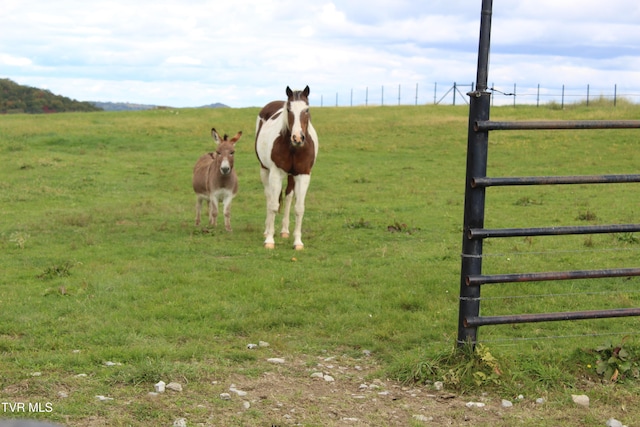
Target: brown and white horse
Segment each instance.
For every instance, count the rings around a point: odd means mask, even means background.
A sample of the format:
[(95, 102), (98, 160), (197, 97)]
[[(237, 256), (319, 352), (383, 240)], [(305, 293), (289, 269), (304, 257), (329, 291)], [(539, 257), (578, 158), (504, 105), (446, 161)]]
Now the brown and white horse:
[(275, 216), (279, 209), (283, 180), (287, 176), (288, 182), (285, 192), (285, 208), (282, 222), (281, 237), (289, 238), (289, 216), (293, 195), (296, 199), (295, 209), (294, 249), (301, 250), (304, 246), (301, 237), (303, 216), (305, 211), (305, 199), (310, 181), (310, 176), (318, 151), (318, 138), (315, 130), (311, 123), (308, 98), (310, 90), (307, 85), (303, 91), (292, 91), (288, 86), (286, 89), (287, 101), (271, 101), (260, 112), (257, 118), (255, 150), (261, 165), (261, 177), (266, 198), (266, 214), (264, 247), (270, 249), (274, 248)]
[(222, 200), (225, 227), (227, 231), (232, 231), (230, 219), (231, 202), (238, 191), (238, 180), (234, 166), (235, 143), (240, 139), (242, 132), (238, 132), (230, 141), (226, 133), (222, 139), (216, 130), (212, 128), (212, 136), (217, 145), (216, 151), (202, 155), (194, 167), (192, 184), (197, 197), (195, 225), (200, 225), (202, 203), (207, 200), (209, 207), (209, 223), (215, 227), (218, 214), (218, 203)]

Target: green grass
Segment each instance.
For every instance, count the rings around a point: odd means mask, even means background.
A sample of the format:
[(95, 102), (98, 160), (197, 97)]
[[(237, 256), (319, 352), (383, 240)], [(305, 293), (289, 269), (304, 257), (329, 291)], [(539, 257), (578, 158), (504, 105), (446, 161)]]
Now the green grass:
[[(315, 108), (312, 115), (320, 140), (320, 151), (308, 195), (303, 235), (305, 251), (293, 252), (289, 242), (278, 241), (274, 252), (263, 249), (264, 200), (253, 146), (256, 109), (190, 110), (158, 110), (143, 112), (0, 116), (0, 264), (0, 396), (4, 402), (14, 396), (6, 390), (21, 389), (21, 398), (51, 399), (58, 386), (83, 390), (57, 406), (75, 423), (97, 414), (120, 425), (161, 418), (162, 407), (138, 401), (121, 416), (96, 407), (92, 397), (118, 385), (122, 394), (151, 389), (160, 376), (197, 383), (203, 379), (230, 375), (238, 370), (252, 376), (256, 355), (245, 351), (246, 343), (265, 340), (276, 355), (320, 354), (329, 349), (358, 357), (367, 348), (382, 365), (381, 375), (421, 382), (449, 378), (448, 387), (468, 393), (492, 387), (501, 392), (553, 390), (564, 394), (586, 376), (597, 380), (595, 348), (614, 335), (637, 330), (636, 318), (480, 328), (479, 338), (499, 362), (503, 375), (495, 378), (482, 360), (467, 370), (452, 352), (456, 338), (467, 117), (467, 107), (425, 106), (421, 107)], [(489, 176), (621, 173), (636, 173), (640, 158), (637, 130), (596, 131), (508, 132), (490, 134)], [(488, 190), (486, 227), (505, 227), (638, 222), (637, 186), (555, 186)], [(628, 267), (637, 267), (638, 235), (601, 235), (559, 238), (545, 237), (486, 241), (485, 273)], [(483, 287), (482, 315), (639, 306), (638, 278)], [(233, 232), (193, 227), (195, 198), (190, 183), (194, 161), (212, 147), (210, 128), (226, 133), (244, 132), (235, 155), (241, 189), (232, 206)], [(580, 105), (565, 108), (493, 107), (491, 119), (639, 119), (640, 107), (632, 105), (588, 107)], [(624, 343), (637, 358), (637, 337)], [(120, 369), (105, 369), (104, 361), (123, 363)], [(78, 380), (76, 374), (88, 373), (89, 381)]]

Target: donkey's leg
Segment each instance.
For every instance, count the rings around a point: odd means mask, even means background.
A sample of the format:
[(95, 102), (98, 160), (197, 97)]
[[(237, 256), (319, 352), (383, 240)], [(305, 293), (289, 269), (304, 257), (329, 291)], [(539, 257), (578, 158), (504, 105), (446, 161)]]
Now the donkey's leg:
[(310, 175), (297, 175), (295, 178), (295, 188), (294, 190), (296, 199), (295, 208), (295, 216), (294, 243), (293, 241), (294, 249), (299, 250), (303, 249), (304, 245), (301, 239), (302, 222), (305, 209), (305, 199), (310, 181)]
[(233, 195), (230, 191), (224, 195), (223, 204), (224, 219), (225, 227), (226, 231), (231, 232), (232, 230), (230, 218), (231, 218), (231, 205), (233, 197)]
[(201, 211), (203, 200), (203, 198), (199, 195), (197, 195), (196, 206), (195, 205), (196, 211), (195, 225), (198, 226), (200, 225)]
[(293, 175), (288, 175), (288, 179), (287, 186), (285, 192), (285, 205), (282, 222), (281, 237), (284, 238), (289, 238), (290, 234), (289, 230), (290, 216), (290, 210), (294, 194), (295, 183)]
[(208, 201), (209, 201), (209, 222), (214, 228), (217, 224), (218, 208), (218, 199), (212, 194), (211, 194)]
[(275, 229), (275, 217), (279, 208), (279, 196), (282, 190), (282, 181), (284, 177), (284, 173), (278, 169), (275, 168), (270, 170), (268, 176), (268, 189), (264, 191), (267, 196), (267, 212), (265, 226), (265, 239), (264, 244), (265, 248), (271, 249), (275, 247), (274, 233)]

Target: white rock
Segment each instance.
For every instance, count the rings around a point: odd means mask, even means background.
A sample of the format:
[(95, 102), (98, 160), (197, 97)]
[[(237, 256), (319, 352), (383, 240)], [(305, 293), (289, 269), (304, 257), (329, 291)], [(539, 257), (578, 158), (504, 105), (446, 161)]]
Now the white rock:
[(283, 358), (271, 358), (267, 359), (268, 362), (276, 364), (283, 364), (285, 363), (285, 359)]
[(543, 398), (537, 398), (535, 402), (537, 403), (535, 404), (541, 404), (545, 403), (545, 399)]
[(324, 375), (324, 377), (323, 377), (326, 382), (334, 382), (335, 380), (332, 376), (328, 375)]
[(572, 398), (573, 402), (581, 406), (588, 407), (589, 407), (589, 397), (585, 395), (572, 395)]
[(466, 407), (471, 408), (481, 408), (485, 406), (485, 403), (481, 402), (467, 402), (466, 405)]
[(170, 383), (166, 385), (166, 389), (173, 390), (171, 391), (181, 392), (183, 389), (181, 384), (176, 382), (170, 382)]
[(148, 396), (151, 397), (155, 398), (155, 397), (159, 396), (159, 393), (155, 392), (148, 392)]
[(263, 341), (259, 341), (258, 345), (261, 347), (268, 347), (271, 345), (267, 342)]
[(173, 424), (173, 427), (187, 427), (187, 423), (185, 418), (179, 418), (175, 420)]
[(248, 345), (247, 343), (247, 348), (250, 349), (254, 349), (258, 347), (258, 345), (257, 344), (249, 343)]
[(362, 383), (359, 387), (359, 390), (365, 390), (369, 388), (368, 385), (363, 383), (363, 385)]
[(238, 395), (238, 396), (243, 397), (247, 395), (247, 392), (237, 389), (234, 387), (230, 387), (229, 391)]
[(386, 396), (390, 395), (390, 392), (388, 391), (382, 391), (384, 392), (379, 392), (378, 395), (382, 396)]
[(361, 421), (357, 418), (353, 417), (346, 417), (341, 419), (344, 421), (349, 422), (356, 422)]
[(606, 426), (609, 427), (623, 427), (623, 424), (619, 421), (617, 419), (611, 418), (608, 421), (607, 419)]
[(315, 372), (311, 374), (311, 377), (314, 378), (324, 378), (324, 374), (321, 372)]
[(42, 373), (40, 372), (35, 372), (31, 373), (31, 376), (36, 377), (38, 377), (42, 375)]
[(501, 404), (502, 407), (505, 408), (511, 408), (513, 405), (514, 404), (510, 401), (505, 399), (502, 399)]
[(64, 391), (59, 391), (58, 393), (58, 397), (63, 398), (68, 398), (68, 393)]
[(160, 381), (154, 385), (154, 389), (156, 393), (164, 393), (166, 384), (162, 381)]
[(442, 381), (437, 381), (433, 383), (435, 390), (440, 391), (443, 389), (444, 385)]
[(244, 401), (243, 404), (243, 408), (246, 410), (250, 409), (251, 405), (249, 401)]
[(519, 400), (523, 400), (524, 398), (525, 397), (521, 394), (519, 395), (518, 395), (517, 399)]
[(433, 417), (428, 417), (420, 414), (418, 415), (413, 415), (413, 418), (419, 421), (426, 422), (428, 422), (433, 421)]
[(76, 377), (80, 378), (87, 377), (87, 374), (83, 373), (79, 373), (81, 374), (77, 374)]
[(111, 401), (115, 399), (101, 395), (96, 395), (95, 398), (101, 401)]
[(115, 366), (120, 366), (123, 364), (110, 361), (106, 361), (105, 363), (104, 361), (104, 366), (110, 367)]
[(221, 393), (220, 396), (221, 399), (224, 400), (231, 400), (231, 395), (228, 393)]

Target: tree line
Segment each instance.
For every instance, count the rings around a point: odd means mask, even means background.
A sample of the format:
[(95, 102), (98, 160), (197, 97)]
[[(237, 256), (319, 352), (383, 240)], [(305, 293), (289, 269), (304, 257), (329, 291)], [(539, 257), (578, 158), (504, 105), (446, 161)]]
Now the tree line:
[(103, 110), (88, 102), (82, 102), (58, 95), (54, 95), (50, 91), (18, 84), (9, 79), (0, 79), (0, 114), (21, 113), (33, 113), (31, 114), (43, 113), (76, 112), (101, 111)]

